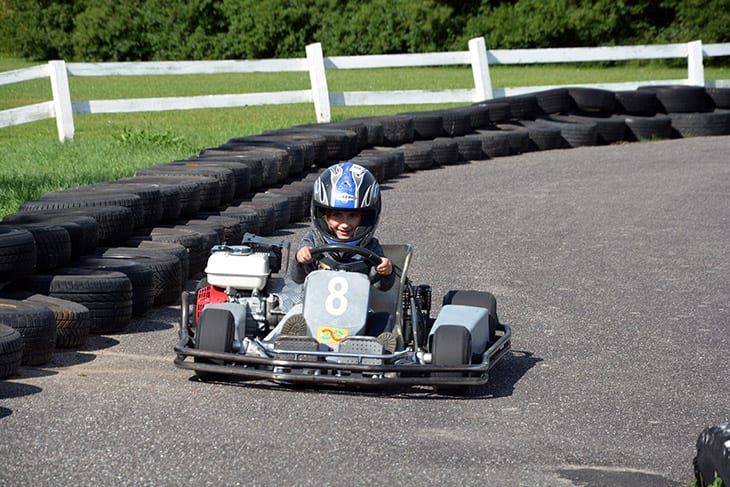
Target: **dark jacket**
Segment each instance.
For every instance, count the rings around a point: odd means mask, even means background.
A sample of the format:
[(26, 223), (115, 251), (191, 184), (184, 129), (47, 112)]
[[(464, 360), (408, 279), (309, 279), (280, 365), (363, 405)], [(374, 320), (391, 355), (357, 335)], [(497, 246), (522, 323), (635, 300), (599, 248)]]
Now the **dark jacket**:
[[(297, 261), (295, 256), (290, 267), (290, 278), (295, 282), (301, 284), (309, 273), (320, 268), (320, 260), (325, 255), (339, 263), (346, 264), (359, 262), (363, 262), (363, 266), (356, 271), (367, 273), (368, 269), (363, 256), (352, 254), (345, 256), (338, 254), (328, 253), (315, 257), (314, 261), (308, 264), (302, 264)], [(310, 230), (303, 235), (295, 252), (306, 246), (313, 248), (323, 245), (325, 243), (316, 237), (314, 231)], [(380, 276), (380, 279), (373, 286), (383, 291), (389, 290), (395, 282), (396, 275), (395, 268), (389, 276)], [(371, 238), (364, 247), (383, 258), (384, 254), (382, 247), (376, 238)]]

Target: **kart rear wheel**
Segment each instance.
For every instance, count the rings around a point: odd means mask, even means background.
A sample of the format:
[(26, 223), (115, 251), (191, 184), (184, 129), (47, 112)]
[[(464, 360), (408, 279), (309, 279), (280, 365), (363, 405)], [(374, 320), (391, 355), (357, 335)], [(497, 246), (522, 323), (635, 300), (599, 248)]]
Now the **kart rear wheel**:
[[(432, 365), (466, 365), (471, 363), (472, 352), (471, 335), (467, 329), (461, 326), (455, 325), (445, 325), (438, 328), (435, 332), (432, 339)], [(465, 392), (467, 387), (461, 386), (444, 386), (440, 385), (435, 387), (436, 391), (440, 393), (450, 393)], [(455, 372), (441, 372), (432, 374), (438, 377), (461, 377), (461, 373)]]
[(489, 343), (496, 341), (496, 329), (498, 321), (496, 297), (491, 293), (479, 291), (473, 291), (451, 290), (443, 297), (443, 305), (451, 304), (472, 306), (486, 308), (489, 312)]

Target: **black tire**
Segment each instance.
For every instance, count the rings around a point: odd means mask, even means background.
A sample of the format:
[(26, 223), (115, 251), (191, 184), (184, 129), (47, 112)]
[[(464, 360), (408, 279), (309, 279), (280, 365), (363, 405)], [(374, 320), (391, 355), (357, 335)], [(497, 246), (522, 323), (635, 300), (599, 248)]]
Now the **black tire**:
[(672, 136), (678, 138), (689, 137), (730, 135), (730, 111), (713, 111), (715, 112), (691, 113), (670, 113), (669, 117), (671, 120), (672, 132)]
[(479, 291), (474, 291), (452, 290), (447, 293), (443, 299), (443, 305), (451, 304), (473, 306), (487, 309), (489, 313), (489, 343), (496, 341), (496, 329), (499, 322), (497, 311), (497, 304), (495, 296), (492, 293)]
[(697, 452), (694, 462), (695, 475), (698, 487), (705, 487), (713, 484), (716, 474), (722, 481), (722, 485), (730, 485), (730, 424), (723, 424), (705, 428), (700, 434), (697, 440)]
[(100, 183), (90, 186), (93, 188), (100, 188), (104, 190), (116, 191), (124, 193), (135, 194), (142, 200), (143, 212), (144, 215), (143, 226), (153, 226), (161, 222), (164, 211), (162, 199), (162, 192), (159, 186), (152, 185), (139, 182), (133, 183), (113, 181)]
[(125, 274), (129, 279), (132, 285), (132, 316), (143, 316), (154, 304), (155, 295), (154, 280), (154, 271), (149, 267), (132, 260), (126, 259), (118, 259), (86, 256), (74, 262), (74, 266), (83, 268), (87, 268), (105, 271), (116, 271)]
[(534, 93), (539, 110), (538, 114), (556, 114), (569, 112), (575, 110), (575, 104), (567, 88), (555, 88)]
[(410, 116), (404, 115), (392, 115), (390, 116), (378, 116), (367, 118), (367, 121), (379, 123), (383, 129), (383, 136), (382, 145), (388, 147), (394, 147), (413, 142), (415, 137), (413, 120)]
[(143, 226), (145, 219), (145, 212), (143, 199), (136, 194), (123, 192), (116, 188), (106, 188), (99, 186), (82, 186), (61, 191), (45, 193), (37, 202), (40, 210), (57, 209), (74, 209), (92, 207), (122, 206), (130, 209), (134, 218), (134, 224), (135, 228)]
[(595, 124), (597, 127), (597, 140), (598, 144), (610, 144), (626, 140), (626, 123), (620, 119), (608, 117), (594, 117), (579, 115), (554, 115), (549, 118), (558, 122), (577, 123), (584, 123)]
[(54, 313), (47, 307), (40, 304), (10, 299), (0, 299), (0, 322), (17, 330), (23, 336), (23, 351), (21, 364), (28, 365), (43, 365), (50, 360), (56, 344), (56, 323)]
[(4, 293), (4, 297), (11, 299), (20, 300), (45, 306), (52, 311), (55, 317), (56, 327), (56, 337), (55, 348), (67, 348), (78, 347), (84, 345), (88, 337), (91, 323), (90, 310), (84, 306), (78, 303), (41, 294), (30, 292), (17, 292), (13, 293)]
[(223, 168), (231, 171), (233, 178), (232, 190), (227, 193), (221, 195), (221, 203), (224, 204), (230, 203), (235, 198), (242, 197), (249, 193), (251, 189), (250, 175), (251, 171), (247, 165), (234, 161), (211, 160), (196, 158), (192, 158), (184, 161), (178, 161), (174, 164), (187, 165), (185, 166), (193, 165), (197, 167), (210, 168)]
[[(260, 232), (259, 216), (256, 210), (252, 208), (230, 207), (218, 212), (211, 212), (210, 215), (218, 215), (225, 218), (234, 218), (238, 223), (242, 234), (249, 233), (259, 234)], [(201, 213), (201, 217), (206, 215), (209, 213)]]
[(276, 231), (277, 223), (277, 217), (275, 209), (271, 201), (243, 201), (234, 206), (229, 207), (223, 211), (224, 216), (230, 213), (237, 213), (238, 209), (251, 210), (255, 211), (257, 214), (258, 226), (258, 232), (255, 232), (262, 236), (267, 236), (271, 235)]
[(18, 331), (11, 327), (4, 324), (0, 324), (0, 379), (4, 379), (16, 375), (22, 360), (24, 343), (22, 335)]
[(291, 212), (289, 198), (286, 196), (280, 194), (270, 193), (255, 193), (251, 199), (252, 202), (260, 202), (265, 204), (269, 204), (274, 208), (275, 218), (275, 228), (279, 229), (288, 226), (291, 221)]
[(186, 220), (175, 225), (167, 226), (169, 228), (174, 228), (187, 229), (199, 232), (206, 238), (206, 247), (211, 248), (216, 245), (220, 245), (224, 242), (225, 234), (225, 229), (222, 224), (211, 221), (210, 222), (194, 219), (192, 220)]
[[(395, 179), (403, 173), (405, 169), (405, 161), (403, 153), (393, 148), (379, 146), (379, 147), (369, 150), (378, 153), (383, 157), (383, 177), (385, 181)], [(369, 152), (364, 151), (360, 154), (368, 154)]]
[(457, 145), (458, 160), (464, 162), (484, 160), (489, 157), (483, 152), (483, 145), (481, 136), (476, 134), (470, 134), (465, 136), (455, 137), (452, 139)]
[(53, 274), (35, 274), (17, 283), (17, 289), (36, 292), (58, 298), (76, 302), (83, 305), (89, 309), (91, 318), (90, 333), (110, 333), (123, 331), (128, 327), (132, 314), (132, 284), (128, 277), (121, 272), (69, 267), (56, 270)]
[(410, 117), (413, 122), (414, 137), (414, 141), (431, 140), (446, 134), (443, 127), (443, 118), (439, 113), (433, 112), (407, 112), (401, 114)]
[(610, 114), (614, 113), (616, 105), (616, 97), (613, 91), (594, 88), (578, 87), (569, 87), (568, 92), (578, 110), (585, 112)]
[(553, 126), (548, 126), (544, 124), (538, 124), (526, 122), (523, 122), (523, 126), (528, 132), (530, 140), (530, 150), (550, 150), (564, 148), (565, 142), (563, 138), (559, 127)]
[(708, 100), (705, 106), (709, 109), (714, 108), (726, 109), (730, 109), (730, 88), (705, 88)]
[[(175, 165), (158, 165), (150, 168), (143, 168), (135, 171), (135, 177), (181, 177), (187, 179), (194, 179), (199, 182), (200, 198), (198, 209), (206, 209), (217, 208), (221, 203), (222, 186), (228, 187), (229, 182), (232, 182), (232, 173), (224, 168), (222, 171), (198, 170), (190, 167)], [(191, 210), (183, 207), (181, 211), (181, 216), (196, 216)], [(216, 178), (216, 174), (228, 174), (231, 179), (221, 182)]]
[(659, 108), (658, 102), (654, 93), (647, 90), (631, 90), (627, 91), (619, 91), (615, 92), (616, 102), (616, 112), (624, 114), (644, 116), (655, 116)]
[(173, 222), (182, 217), (196, 215), (200, 209), (202, 194), (207, 186), (215, 186), (215, 191), (218, 191), (217, 182), (212, 178), (207, 177), (162, 175), (149, 175), (139, 174), (135, 176), (119, 180), (132, 182), (137, 181), (173, 188), (172, 194), (177, 196), (170, 201), (167, 197), (170, 193), (163, 191), (163, 222)]
[(368, 139), (369, 139), (368, 132), (368, 127), (362, 122), (349, 119), (329, 123), (326, 125), (333, 128), (349, 130), (355, 132), (356, 134), (355, 154), (370, 146)]
[[(444, 365), (448, 366), (463, 365), (471, 364), (472, 351), (471, 336), (468, 330), (462, 326), (454, 325), (446, 325), (438, 327), (432, 336), (430, 345), (433, 365)], [(468, 391), (468, 387), (462, 386), (445, 386), (435, 386), (436, 393), (447, 394), (464, 393)], [(439, 377), (461, 377), (463, 374), (456, 372), (437, 372), (432, 375)]]
[(256, 147), (264, 149), (275, 149), (284, 152), (288, 157), (279, 157), (277, 160), (277, 181), (282, 182), (290, 178), (301, 174), (304, 170), (304, 155), (301, 145), (298, 141), (274, 134), (265, 135), (261, 134), (242, 137), (233, 138), (226, 142), (223, 146), (233, 148), (237, 150), (243, 146)]
[(534, 123), (541, 123), (547, 125), (552, 125), (557, 126), (560, 130), (561, 135), (565, 142), (565, 146), (573, 148), (584, 146), (594, 146), (598, 144), (598, 127), (596, 123), (579, 121), (571, 122), (563, 122), (543, 119), (539, 119)]
[(511, 154), (511, 147), (508, 133), (497, 130), (480, 130), (477, 136), (481, 143), (481, 149), (487, 158), (503, 157)]
[(289, 210), (289, 221), (286, 223), (296, 223), (304, 220), (305, 214), (305, 197), (298, 191), (285, 187), (280, 188), (273, 188), (266, 191), (264, 195), (268, 194), (275, 195), (286, 198), (288, 200)]
[[(376, 157), (369, 155), (358, 155), (350, 159), (350, 161), (362, 166), (370, 171), (379, 183), (382, 183), (385, 179), (384, 157)], [(310, 192), (311, 194), (311, 187)]]
[(399, 146), (397, 149), (402, 152), (404, 157), (405, 169), (410, 172), (429, 169), (433, 167), (433, 157), (431, 151), (431, 147), (420, 144), (409, 143)]
[(96, 248), (99, 242), (99, 233), (98, 224), (95, 219), (89, 216), (75, 215), (50, 215), (45, 213), (25, 212), (6, 215), (3, 220), (3, 223), (14, 224), (48, 224), (61, 226), (67, 231), (71, 242), (71, 258), (74, 259)]
[(236, 183), (236, 178), (234, 172), (224, 165), (216, 165), (212, 163), (204, 164), (195, 161), (185, 160), (180, 160), (154, 166), (152, 169), (162, 167), (166, 170), (170, 168), (178, 168), (185, 173), (190, 174), (201, 175), (215, 178), (218, 183), (220, 190), (220, 199), (218, 204), (225, 204), (229, 203), (234, 199), (236, 191), (235, 187)]
[(456, 164), (459, 162), (459, 146), (457, 138), (437, 137), (431, 143), (431, 148), (433, 160), (435, 166), (444, 166)]
[(460, 137), (465, 135), (471, 133), (471, 115), (468, 107), (458, 107), (454, 108), (447, 108), (443, 110), (439, 110), (435, 112), (441, 116), (443, 126), (447, 136), (452, 137)]
[(196, 231), (189, 229), (157, 227), (152, 229), (144, 229), (138, 235), (139, 237), (154, 241), (180, 244), (187, 250), (189, 267), (188, 278), (192, 278), (203, 271), (210, 251), (209, 242), (202, 234)]
[(468, 330), (464, 327), (456, 325), (445, 325), (437, 328), (433, 335), (430, 346), (432, 355), (432, 363), (435, 365), (466, 365), (471, 363), (472, 353), (471, 335)]
[(492, 124), (490, 119), (489, 106), (485, 103), (479, 102), (463, 108), (470, 114), (470, 126), (472, 132), (478, 130), (492, 128)]
[(672, 135), (672, 123), (670, 118), (663, 115), (659, 115), (652, 117), (648, 117), (621, 115), (614, 115), (612, 118), (624, 121), (626, 125), (626, 140), (631, 141), (651, 140), (660, 139), (669, 139)]
[(658, 104), (658, 110), (664, 113), (686, 113), (701, 112), (707, 110), (705, 88), (700, 86), (674, 85), (669, 86), (640, 86), (638, 90), (648, 91), (654, 93)]
[(173, 243), (148, 241), (127, 241), (132, 246), (124, 247), (116, 247), (105, 249), (99, 255), (108, 259), (124, 259), (131, 260), (152, 269), (153, 273), (154, 305), (167, 305), (176, 303), (180, 296), (188, 279), (188, 261), (187, 250), (181, 245)]
[[(72, 254), (72, 244), (70, 236), (66, 228), (57, 225), (28, 223), (30, 224), (18, 224), (12, 225), (27, 230), (32, 234), (35, 242), (37, 256), (34, 272), (46, 272), (64, 266), (70, 262)], [(7, 226), (4, 222), (1, 226)]]
[(193, 160), (234, 162), (245, 165), (250, 169), (249, 180), (251, 190), (256, 190), (262, 187), (263, 183), (263, 161), (261, 157), (256, 157), (252, 152), (241, 152), (233, 150), (205, 149), (195, 156), (189, 159)]
[(367, 143), (365, 148), (379, 146), (383, 145), (384, 133), (383, 125), (379, 121), (369, 118), (356, 118), (345, 120), (345, 122), (363, 124), (367, 131)]
[(526, 94), (524, 95), (520, 95), (501, 98), (500, 101), (503, 101), (509, 104), (511, 117), (514, 119), (523, 120), (534, 120), (540, 112), (536, 96), (532, 94)]
[(96, 221), (98, 233), (98, 245), (105, 245), (123, 240), (131, 236), (134, 228), (135, 221), (133, 213), (129, 208), (117, 206), (97, 207), (87, 207), (79, 209), (69, 209), (39, 210), (33, 211), (21, 205), (20, 214), (27, 214), (35, 215), (39, 214), (63, 218), (67, 216), (72, 217), (80, 216), (91, 217)]
[[(351, 129), (342, 126), (338, 127), (330, 123), (320, 124), (305, 125), (293, 127), (290, 131), (300, 131), (304, 134), (314, 134), (325, 138), (327, 146), (327, 160), (345, 160), (357, 154), (363, 141), (362, 136), (366, 134), (357, 130), (355, 126)], [(304, 172), (301, 171), (291, 176), (300, 176)], [(308, 171), (310, 167), (304, 166)]]
[(520, 126), (508, 124), (498, 124), (496, 128), (501, 132), (503, 132), (509, 141), (510, 151), (511, 154), (522, 154), (531, 151), (531, 143), (529, 133), (523, 126)]
[(243, 235), (242, 226), (240, 220), (232, 216), (221, 216), (220, 214), (200, 213), (196, 219), (192, 219), (180, 222), (178, 223), (187, 224), (194, 223), (212, 224), (222, 228), (222, 233), (221, 244), (238, 245), (242, 240)]
[(493, 100), (489, 100), (481, 102), (488, 107), (489, 113), (489, 119), (492, 124), (498, 124), (507, 122), (512, 119), (511, 108), (510, 104), (504, 101), (500, 101), (500, 99)]
[[(137, 195), (127, 194), (110, 194), (102, 195), (74, 194), (67, 193), (48, 193), (38, 200), (23, 203), (20, 207), (20, 211), (25, 211), (72, 210), (77, 214), (90, 214), (94, 217), (102, 212), (96, 212), (95, 208), (120, 207), (126, 208), (132, 216), (132, 225), (129, 231), (142, 225), (144, 218), (144, 212), (141, 199)], [(115, 234), (109, 238), (115, 238)]]
[(35, 241), (32, 234), (28, 230), (17, 227), (9, 227), (0, 225), (0, 287), (5, 283), (13, 281), (31, 275), (36, 267), (37, 255)]
[[(120, 179), (105, 184), (115, 185), (121, 188), (139, 188), (139, 195), (145, 194), (145, 209), (146, 215), (145, 226), (153, 226), (160, 223), (173, 221), (178, 218), (182, 210), (182, 202), (183, 198), (189, 198), (189, 195), (182, 195), (182, 188), (186, 188), (184, 184), (160, 184), (159, 179), (155, 182), (148, 180), (142, 177), (138, 178), (131, 177)], [(187, 183), (187, 190), (191, 191), (197, 187), (191, 183)], [(154, 198), (158, 201), (149, 201), (150, 197)], [(145, 190), (147, 193), (140, 193)]]

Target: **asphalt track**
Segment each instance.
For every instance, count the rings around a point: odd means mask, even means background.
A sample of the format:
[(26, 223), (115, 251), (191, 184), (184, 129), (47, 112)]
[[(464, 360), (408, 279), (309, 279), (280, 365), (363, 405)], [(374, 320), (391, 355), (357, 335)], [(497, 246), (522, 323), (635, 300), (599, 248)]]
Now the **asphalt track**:
[[(434, 306), (448, 289), (488, 289), (497, 295), (501, 320), (513, 326), (513, 354), (493, 370), (488, 384), (466, 397), (439, 396), (425, 389), (369, 391), (290, 389), (259, 382), (202, 383), (172, 365), (177, 313), (175, 307), (155, 309), (124, 334), (92, 337), (85, 349), (55, 354), (52, 362), (43, 368), (23, 367), (18, 377), (0, 383), (0, 485), (346, 485), (379, 484), (408, 485), (685, 486), (691, 479), (696, 437), (704, 427), (730, 420), (730, 277), (730, 137), (714, 137), (531, 153), (410, 174), (384, 185), (385, 210), (378, 235), (383, 242), (411, 242), (416, 247), (411, 279), (433, 285)], [(301, 225), (282, 233), (295, 241), (307, 225)]]

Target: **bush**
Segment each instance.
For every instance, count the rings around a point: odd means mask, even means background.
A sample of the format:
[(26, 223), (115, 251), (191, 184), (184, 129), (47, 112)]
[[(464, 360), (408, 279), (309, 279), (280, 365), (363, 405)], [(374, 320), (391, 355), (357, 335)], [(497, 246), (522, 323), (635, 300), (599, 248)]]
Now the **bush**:
[(707, 42), (729, 42), (730, 32), (726, 27), (730, 0), (642, 0), (633, 2), (606, 0), (528, 0), (459, 2), (455, 0), (371, 0), (367, 2), (328, 0), (151, 0), (0, 0), (0, 44), (6, 53), (35, 60), (124, 61), (204, 59), (253, 59), (303, 56), (305, 45), (314, 42), (322, 42), (328, 55), (349, 55), (464, 50), (470, 38), (484, 36), (490, 49), (588, 46), (684, 42), (697, 39)]

